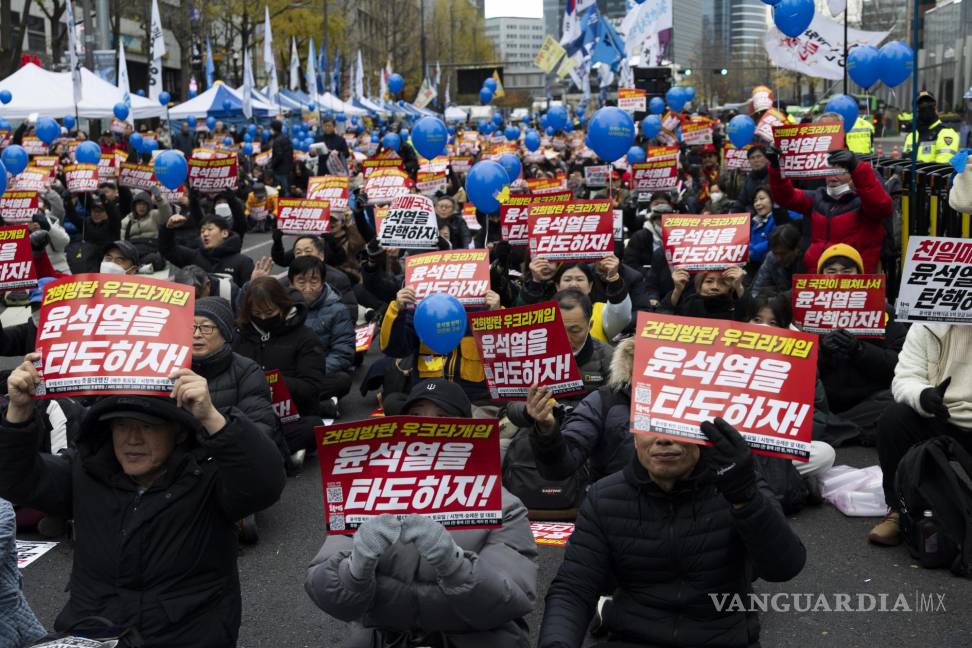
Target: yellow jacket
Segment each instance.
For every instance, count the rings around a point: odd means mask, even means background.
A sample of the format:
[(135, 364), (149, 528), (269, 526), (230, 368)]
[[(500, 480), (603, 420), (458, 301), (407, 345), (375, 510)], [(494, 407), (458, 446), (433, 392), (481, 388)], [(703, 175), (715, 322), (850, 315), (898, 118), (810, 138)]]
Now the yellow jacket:
[(868, 120), (859, 116), (856, 121), (852, 129), (846, 136), (846, 144), (848, 149), (857, 154), (869, 154), (873, 152), (873, 137), (875, 129), (873, 124)]
[[(959, 135), (955, 130), (945, 127), (940, 120), (934, 123), (923, 136), (918, 137), (918, 149), (917, 158), (918, 162), (948, 164), (953, 156), (958, 152), (959, 144)], [(906, 154), (912, 151), (916, 137), (916, 133), (909, 133), (905, 138), (903, 150)]]
[(252, 191), (247, 196), (244, 212), (246, 217), (252, 217), (257, 220), (263, 220), (269, 216), (275, 217), (277, 209), (278, 194), (276, 190), (269, 187), (266, 188), (267, 195), (265, 200), (258, 200)]

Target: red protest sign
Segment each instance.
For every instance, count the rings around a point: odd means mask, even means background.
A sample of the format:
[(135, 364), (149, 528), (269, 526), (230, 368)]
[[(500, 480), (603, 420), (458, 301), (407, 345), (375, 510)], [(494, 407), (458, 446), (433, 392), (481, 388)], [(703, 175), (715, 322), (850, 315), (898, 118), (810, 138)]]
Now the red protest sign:
[(280, 198), (277, 203), (277, 228), (282, 234), (297, 235), (302, 235), (306, 234), (317, 235), (329, 232), (330, 227), (330, 208), (327, 200), (310, 200), (295, 198)]
[(562, 191), (567, 189), (566, 178), (530, 178), (526, 179), (527, 186), (533, 194), (548, 194)]
[(421, 194), (431, 196), (440, 191), (444, 191), (446, 187), (446, 176), (445, 172), (428, 171), (419, 171), (416, 180), (416, 187)]
[(27, 227), (0, 227), (0, 290), (12, 290), (36, 287), (37, 279)]
[(0, 196), (0, 218), (6, 224), (18, 224), (30, 222), (37, 211), (39, 206), (39, 195), (37, 191), (33, 190), (26, 191), (8, 190)]
[(387, 205), (399, 197), (408, 195), (411, 184), (411, 180), (405, 172), (396, 168), (386, 169), (375, 169), (365, 182), (365, 192), (371, 205)]
[(691, 443), (708, 444), (698, 425), (721, 416), (739, 431), (756, 453), (806, 461), (809, 455), (817, 361), (817, 337), (812, 334), (785, 329), (721, 320), (698, 319), (640, 312), (637, 324), (630, 421), (632, 432), (655, 435)]
[(236, 155), (220, 155), (207, 159), (196, 158), (194, 151), (193, 157), (189, 158), (188, 183), (190, 188), (203, 192), (218, 192), (225, 189), (236, 190), (238, 186), (238, 161)]
[(402, 160), (396, 156), (393, 158), (372, 158), (362, 162), (362, 167), (364, 178), (367, 179), (378, 169), (392, 169), (404, 173), (404, 166)]
[(818, 124), (804, 124), (793, 126), (778, 126), (773, 129), (775, 144), (782, 154), (780, 160), (780, 169), (783, 176), (791, 178), (806, 178), (823, 177), (846, 172), (842, 169), (836, 169), (827, 163), (830, 152), (844, 148), (844, 135), (843, 126), (838, 123), (822, 123)]
[(326, 175), (313, 177), (308, 180), (308, 189), (306, 195), (307, 199), (328, 201), (331, 210), (341, 215), (347, 209), (350, 189), (350, 178), (343, 176)]
[(452, 250), (440, 252), (432, 252), (405, 257), (404, 285), (415, 289), (416, 299), (420, 300), (433, 293), (444, 293), (454, 296), (465, 306), (485, 304), (485, 294), (490, 288), (489, 263), (489, 252), (485, 250)]
[(712, 215), (708, 216), (671, 214), (662, 216), (662, 232), (666, 259), (671, 267), (680, 267), (691, 272), (721, 270), (744, 263), (748, 260), (750, 233), (750, 214)]
[(265, 372), (266, 380), (271, 390), (271, 398), (272, 404), (275, 414), (280, 422), (284, 424), (294, 422), (300, 420), (300, 416), (288, 388), (284, 378), (279, 369)]
[(125, 187), (138, 190), (149, 191), (158, 184), (154, 175), (154, 169), (152, 165), (145, 165), (129, 162), (122, 162), (119, 172), (119, 185)]
[(100, 180), (116, 179), (117, 175), (117, 170), (115, 164), (115, 155), (112, 153), (102, 153), (98, 165), (98, 175)]
[(65, 184), (69, 193), (82, 193), (96, 191), (98, 188), (98, 164), (73, 164), (64, 166)]
[(640, 195), (647, 195), (659, 191), (670, 191), (676, 188), (678, 180), (677, 158), (665, 156), (642, 163), (632, 164), (632, 175), (633, 189)]
[(756, 128), (756, 136), (769, 143), (773, 143), (775, 131), (776, 127), (787, 125), (787, 117), (775, 108), (768, 108), (760, 119)]
[(36, 394), (41, 397), (123, 394), (169, 396), (172, 386), (168, 376), (174, 369), (190, 367), (194, 300), (194, 292), (179, 284), (146, 277), (93, 274), (80, 274), (58, 279), (45, 287), (35, 347), (41, 355), (40, 371), (43, 381)]
[(12, 139), (12, 131), (8, 128), (0, 128), (0, 149), (4, 148), (9, 145)]
[(696, 145), (708, 145), (713, 143), (713, 120), (703, 117), (684, 117), (681, 124), (682, 134), (682, 142), (687, 145), (691, 146)]
[(886, 319), (885, 302), (886, 280), (884, 275), (804, 275), (793, 275), (792, 291), (793, 321), (800, 329), (809, 333), (824, 333), (836, 329), (843, 329), (856, 336), (883, 338), (885, 334), (885, 323)]
[(646, 108), (646, 90), (634, 88), (619, 88), (618, 92), (617, 107), (628, 112), (645, 112)]
[(531, 257), (539, 256), (551, 261), (587, 261), (600, 260), (614, 251), (614, 217), (610, 200), (590, 200), (531, 206), (529, 217), (529, 240)]
[(414, 194), (407, 194), (395, 198), (379, 226), (378, 237), (380, 244), (384, 247), (411, 249), (438, 249), (439, 230), (432, 201), (427, 197)]
[(473, 158), (470, 156), (453, 156), (449, 158), (449, 163), (453, 173), (466, 173), (471, 169)]
[(396, 416), (319, 427), (315, 428), (323, 486), (327, 533), (349, 534), (366, 521), (384, 513), (397, 515), (422, 514), (450, 528), (473, 529), (498, 528), (502, 522), (502, 502), (498, 422), (494, 420)]
[(556, 546), (563, 547), (567, 545), (568, 540), (574, 529), (574, 523), (540, 522), (531, 521), (530, 524), (531, 531), (537, 545)]
[(356, 353), (366, 352), (370, 348), (376, 328), (376, 322), (371, 322), (359, 325), (355, 328), (356, 342)]
[(41, 156), (35, 156), (31, 161), (32, 165), (46, 169), (53, 169), (57, 167), (60, 159), (56, 156), (43, 155)]
[(48, 148), (38, 136), (28, 135), (22, 138), (21, 144), (30, 157), (41, 156), (48, 154)]
[(495, 400), (524, 400), (530, 386), (535, 384), (548, 388), (554, 395), (563, 396), (578, 394), (584, 391), (582, 378), (563, 324), (558, 303), (546, 302), (540, 304), (469, 314), (470, 327), (476, 340), (491, 397)]
[(730, 143), (726, 143), (723, 148), (723, 163), (726, 170), (733, 170), (749, 172), (751, 169), (748, 158), (748, 152), (751, 148), (751, 145), (747, 145), (741, 148), (737, 148)]
[(47, 169), (43, 169), (39, 167), (28, 167), (23, 171), (12, 179), (7, 191), (32, 191), (39, 192), (46, 191), (50, 183), (50, 174)]
[(477, 232), (482, 229), (482, 227), (476, 217), (476, 207), (471, 203), (467, 203), (463, 205), (462, 214), (463, 219), (471, 232)]
[(570, 191), (558, 191), (558, 192), (538, 195), (532, 194), (511, 194), (507, 200), (500, 206), (500, 223), (502, 239), (516, 246), (526, 246), (529, 242), (529, 207), (534, 204), (538, 205), (565, 202), (569, 202), (573, 197)]

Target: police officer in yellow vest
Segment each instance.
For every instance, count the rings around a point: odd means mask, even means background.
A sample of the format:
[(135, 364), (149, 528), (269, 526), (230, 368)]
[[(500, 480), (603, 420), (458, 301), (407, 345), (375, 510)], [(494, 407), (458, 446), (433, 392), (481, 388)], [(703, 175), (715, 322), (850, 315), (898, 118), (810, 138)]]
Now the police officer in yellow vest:
[(852, 129), (846, 136), (846, 144), (847, 148), (856, 154), (871, 154), (873, 150), (874, 125), (869, 120), (859, 116), (856, 121)]
[[(917, 139), (918, 145), (917, 158), (918, 162), (948, 164), (959, 148), (959, 137), (956, 131), (943, 125), (939, 119), (936, 110), (936, 100), (928, 91), (922, 91), (917, 99), (918, 111), (918, 128)], [(915, 133), (909, 133), (904, 140), (904, 154), (910, 154), (913, 148), (915, 140)]]

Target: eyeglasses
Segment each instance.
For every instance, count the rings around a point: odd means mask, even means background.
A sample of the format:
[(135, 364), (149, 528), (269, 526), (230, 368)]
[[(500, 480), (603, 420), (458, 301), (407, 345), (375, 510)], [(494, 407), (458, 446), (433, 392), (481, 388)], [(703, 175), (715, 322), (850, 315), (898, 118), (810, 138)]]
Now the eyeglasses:
[(197, 331), (204, 336), (208, 336), (213, 334), (217, 329), (216, 325), (202, 324), (193, 324), (192, 331), (194, 335)]

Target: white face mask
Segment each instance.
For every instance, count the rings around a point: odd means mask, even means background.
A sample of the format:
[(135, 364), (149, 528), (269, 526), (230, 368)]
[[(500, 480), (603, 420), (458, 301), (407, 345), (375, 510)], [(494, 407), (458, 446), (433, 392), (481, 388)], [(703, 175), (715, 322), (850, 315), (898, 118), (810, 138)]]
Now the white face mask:
[(724, 194), (719, 192), (713, 192), (715, 193), (710, 193), (710, 198), (712, 202), (718, 202), (722, 200), (724, 196)]
[(827, 188), (827, 193), (831, 198), (836, 199), (848, 192), (851, 191), (851, 186), (847, 183), (839, 185), (833, 187), (829, 186)]
[(109, 261), (102, 261), (100, 268), (100, 272), (104, 274), (126, 274), (126, 270), (119, 265), (113, 262)]

